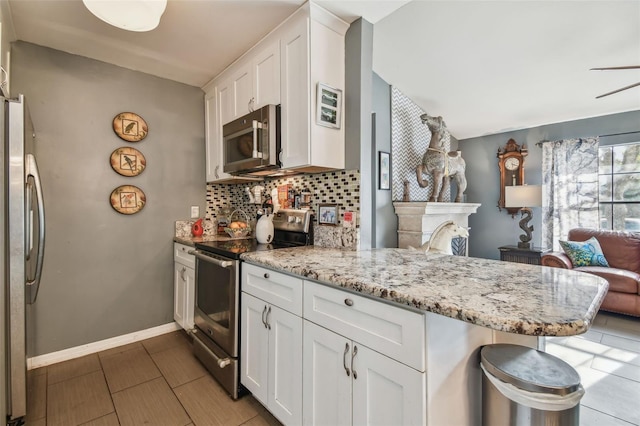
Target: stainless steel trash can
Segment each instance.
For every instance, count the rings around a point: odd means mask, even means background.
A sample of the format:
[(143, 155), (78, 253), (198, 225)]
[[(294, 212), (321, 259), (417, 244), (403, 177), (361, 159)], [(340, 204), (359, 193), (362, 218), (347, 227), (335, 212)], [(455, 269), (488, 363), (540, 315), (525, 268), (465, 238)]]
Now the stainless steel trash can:
[(579, 426), (579, 403), (584, 393), (579, 376), (575, 369), (565, 362), (554, 356), (528, 347), (508, 344), (491, 344), (483, 347), (480, 352), (482, 376), (482, 421), (484, 426), (521, 426), (538, 425)]

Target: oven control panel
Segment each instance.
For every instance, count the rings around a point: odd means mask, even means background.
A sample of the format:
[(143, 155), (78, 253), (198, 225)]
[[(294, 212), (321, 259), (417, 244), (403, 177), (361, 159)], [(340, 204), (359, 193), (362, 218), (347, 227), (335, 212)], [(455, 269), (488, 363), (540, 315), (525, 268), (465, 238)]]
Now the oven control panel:
[(273, 223), (275, 229), (279, 230), (308, 233), (311, 221), (311, 210), (287, 209), (283, 209), (274, 214)]

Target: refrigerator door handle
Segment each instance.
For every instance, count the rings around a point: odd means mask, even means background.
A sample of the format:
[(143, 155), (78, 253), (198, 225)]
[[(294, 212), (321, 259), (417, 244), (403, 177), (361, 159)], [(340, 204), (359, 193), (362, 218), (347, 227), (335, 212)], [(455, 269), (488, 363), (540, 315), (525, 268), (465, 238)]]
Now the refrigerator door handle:
[(43, 261), (44, 257), (45, 237), (45, 223), (44, 202), (40, 176), (35, 158), (32, 154), (27, 154), (26, 157), (27, 175), (33, 176), (35, 185), (38, 209), (39, 239), (35, 276), (33, 280), (27, 280), (27, 303), (31, 304), (35, 303), (39, 289), (42, 272)]
[(31, 182), (27, 179), (26, 188), (26, 207), (25, 222), (26, 220), (25, 229), (25, 259), (26, 261), (30, 260), (31, 256), (31, 252), (33, 247), (33, 215), (32, 210), (33, 206), (32, 202), (33, 186)]

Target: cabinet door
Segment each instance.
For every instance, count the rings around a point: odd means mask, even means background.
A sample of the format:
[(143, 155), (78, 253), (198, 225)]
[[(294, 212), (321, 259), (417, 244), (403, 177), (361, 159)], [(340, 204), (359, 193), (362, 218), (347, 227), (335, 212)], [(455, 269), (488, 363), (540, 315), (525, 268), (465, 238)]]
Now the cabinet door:
[(305, 367), (303, 373), (303, 425), (329, 425), (334, 426), (351, 424), (351, 406), (352, 402), (351, 387), (351, 376), (350, 367), (352, 342), (339, 335), (305, 320), (303, 336), (303, 363)]
[(247, 63), (243, 65), (241, 63), (239, 67), (234, 73), (232, 77), (233, 103), (233, 115), (232, 119), (238, 118), (248, 113), (252, 110), (253, 102), (253, 88), (252, 63)]
[(240, 378), (241, 382), (263, 405), (268, 406), (268, 401), (268, 340), (269, 334), (267, 329), (263, 320), (266, 316), (267, 304), (259, 299), (242, 292), (241, 300), (242, 306), (241, 321), (241, 369)]
[(291, 18), (287, 30), (283, 32), (280, 43), (281, 67), (281, 125), (282, 163), (285, 168), (308, 165), (310, 161), (310, 89), (309, 58), (309, 18), (303, 14)]
[(205, 96), (205, 120), (206, 182), (213, 182), (226, 179), (230, 179), (231, 175), (223, 172), (224, 161), (223, 156), (222, 125), (223, 116), (230, 117), (230, 101), (229, 97), (230, 91), (229, 84), (221, 81), (221, 84), (216, 86), (212, 91)]
[(352, 366), (353, 374), (353, 425), (360, 425), (422, 425), (426, 424), (426, 374), (420, 372), (359, 344), (354, 341)]
[(258, 109), (266, 105), (271, 104), (277, 105), (280, 104), (280, 50), (279, 39), (274, 42), (268, 44), (257, 53), (253, 62), (253, 105), (254, 109)]
[(216, 88), (218, 101), (218, 106), (219, 110), (218, 114), (220, 131), (220, 136), (222, 133), (222, 126), (233, 120), (235, 112), (234, 95), (231, 81), (227, 79), (225, 80), (221, 80), (219, 84), (216, 84)]
[(268, 379), (269, 389), (269, 399), (268, 410), (283, 423), (290, 425), (300, 425), (302, 421), (302, 320), (303, 319), (270, 304), (271, 311), (268, 315), (269, 335), (269, 375)]
[(206, 178), (206, 182), (211, 182), (217, 180), (216, 174), (221, 170), (220, 166), (221, 160), (219, 153), (219, 147), (221, 142), (218, 136), (219, 124), (217, 115), (218, 113), (216, 92), (215, 88), (210, 93), (205, 94), (205, 128)]
[(190, 330), (194, 328), (194, 320), (195, 298), (195, 269), (187, 267), (184, 274), (186, 279), (185, 278), (184, 298), (185, 302), (184, 307), (184, 324), (183, 328)]
[(186, 296), (186, 272), (187, 268), (179, 263), (175, 262), (174, 265), (174, 320), (183, 328), (185, 328), (185, 316)]

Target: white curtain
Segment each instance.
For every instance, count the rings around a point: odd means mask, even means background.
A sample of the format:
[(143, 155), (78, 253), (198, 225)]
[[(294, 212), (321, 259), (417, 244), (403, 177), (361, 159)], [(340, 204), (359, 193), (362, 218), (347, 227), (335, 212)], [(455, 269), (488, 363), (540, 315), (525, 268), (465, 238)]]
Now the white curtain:
[(543, 142), (542, 163), (543, 197), (542, 216), (542, 245), (556, 251), (560, 250), (559, 239), (566, 240), (569, 230), (578, 227), (599, 228), (598, 185), (598, 153), (599, 141), (597, 137), (579, 139), (570, 139), (551, 142)]

